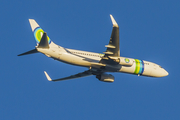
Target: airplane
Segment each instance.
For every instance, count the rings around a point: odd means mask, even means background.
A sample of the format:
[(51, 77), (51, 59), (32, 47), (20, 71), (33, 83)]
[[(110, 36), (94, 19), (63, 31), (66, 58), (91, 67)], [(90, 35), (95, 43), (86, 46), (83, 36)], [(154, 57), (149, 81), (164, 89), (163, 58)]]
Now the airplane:
[(18, 55), (19, 56), (31, 54), (36, 53), (42, 53), (48, 57), (52, 58), (55, 60), (69, 64), (88, 68), (89, 69), (85, 71), (77, 74), (62, 78), (58, 79), (51, 79), (49, 75), (48, 75), (46, 71), (44, 71), (44, 73), (46, 77), (49, 81), (58, 81), (67, 80), (84, 77), (92, 75), (95, 75), (98, 80), (105, 82), (114, 82), (114, 76), (110, 74), (105, 73), (108, 72), (119, 72), (133, 74), (138, 76), (157, 77), (163, 77), (168, 75), (169, 73), (163, 68), (159, 65), (152, 62), (150, 62), (143, 60), (124, 57), (120, 56), (119, 37), (119, 27), (117, 23), (111, 14), (110, 13), (111, 22), (112, 20), (113, 27), (110, 39), (109, 44), (105, 46), (106, 50), (103, 54), (78, 50), (71, 49), (65, 48), (54, 43), (37, 23), (34, 19), (29, 19), (29, 22), (36, 41), (37, 42), (37, 46), (35, 46), (35, 49), (29, 51)]

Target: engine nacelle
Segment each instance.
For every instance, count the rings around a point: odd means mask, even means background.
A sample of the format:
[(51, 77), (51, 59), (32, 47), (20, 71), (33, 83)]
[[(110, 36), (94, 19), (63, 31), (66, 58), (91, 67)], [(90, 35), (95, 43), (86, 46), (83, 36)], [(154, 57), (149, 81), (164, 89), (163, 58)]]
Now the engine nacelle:
[(100, 81), (107, 82), (114, 82), (114, 76), (110, 74), (102, 74), (100, 75), (96, 75), (96, 79), (97, 77)]

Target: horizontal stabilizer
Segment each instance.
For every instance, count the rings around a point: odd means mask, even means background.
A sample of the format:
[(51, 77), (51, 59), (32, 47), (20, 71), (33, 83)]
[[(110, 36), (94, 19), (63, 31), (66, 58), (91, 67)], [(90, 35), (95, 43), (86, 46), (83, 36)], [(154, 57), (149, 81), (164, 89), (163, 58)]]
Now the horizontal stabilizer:
[(17, 55), (19, 56), (26, 55), (36, 53), (38, 53), (37, 49), (32, 49), (34, 50), (31, 50), (27, 52)]
[(49, 48), (48, 37), (47, 39), (47, 34), (48, 33), (44, 32), (40, 42), (38, 46), (38, 48)]

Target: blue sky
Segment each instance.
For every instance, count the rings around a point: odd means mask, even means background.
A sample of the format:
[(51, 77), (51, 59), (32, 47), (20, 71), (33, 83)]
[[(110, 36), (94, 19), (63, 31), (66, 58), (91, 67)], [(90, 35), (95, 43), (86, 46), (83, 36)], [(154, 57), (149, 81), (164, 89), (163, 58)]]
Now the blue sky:
[[(72, 120), (78, 120), (82, 119), (89, 120), (101, 119), (108, 120), (110, 119), (117, 120), (121, 119), (126, 120), (138, 119), (136, 120), (176, 120), (180, 119), (179, 110), (180, 112), (180, 77), (179, 70), (180, 64), (178, 61), (180, 58), (179, 54), (180, 48), (180, 0), (152, 0), (148, 1), (142, 0), (108, 0), (104, 1), (96, 0), (87, 1), (79, 0), (74, 1), (70, 0), (36, 0), (26, 1), (22, 0), (16, 1), (6, 0), (0, 2), (0, 33), (1, 45), (0, 43), (1, 57), (0, 61), (1, 65), (0, 73), (1, 77), (0, 84), (0, 119), (12, 119), (25, 120), (40, 119), (47, 120), (51, 119)], [(169, 72), (169, 76), (161, 78), (151, 78), (121, 73), (112, 73), (115, 77), (115, 82), (110, 84), (98, 81), (94, 76), (72, 80), (59, 82), (51, 82), (47, 81), (43, 72), (44, 70), (48, 72), (52, 78), (58, 78), (68, 76), (88, 69), (62, 63), (49, 58), (40, 53), (27, 56), (18, 57), (17, 55), (27, 51), (33, 49), (36, 43), (28, 21), (29, 18), (35, 19), (53, 41), (57, 44), (64, 47), (69, 48), (95, 52), (101, 53), (106, 50), (105, 45), (108, 44), (112, 29), (112, 25), (109, 14), (113, 15), (120, 27), (120, 44), (121, 56), (141, 59), (157, 63)]]

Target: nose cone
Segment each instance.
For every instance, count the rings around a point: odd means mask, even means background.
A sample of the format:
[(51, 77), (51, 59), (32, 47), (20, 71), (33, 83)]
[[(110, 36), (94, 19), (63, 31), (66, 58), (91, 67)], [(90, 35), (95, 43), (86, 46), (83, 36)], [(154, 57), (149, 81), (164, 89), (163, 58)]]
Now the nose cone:
[(153, 69), (151, 73), (151, 76), (156, 77), (164, 77), (168, 75), (169, 74), (165, 69), (161, 68), (159, 69)]
[(165, 76), (168, 76), (169, 74), (164, 68), (163, 70), (163, 74), (164, 72), (163, 77)]

